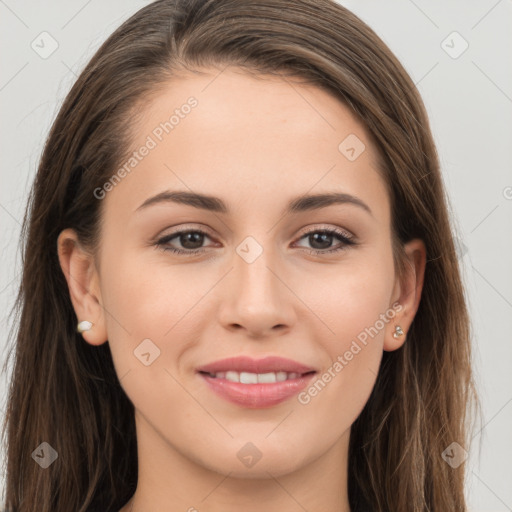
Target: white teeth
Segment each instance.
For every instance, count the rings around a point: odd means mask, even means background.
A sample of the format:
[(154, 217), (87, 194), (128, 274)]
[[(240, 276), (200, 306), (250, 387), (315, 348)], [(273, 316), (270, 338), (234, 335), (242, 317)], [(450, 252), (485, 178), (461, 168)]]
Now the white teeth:
[(272, 372), (268, 373), (262, 374), (257, 374), (258, 382), (259, 383), (274, 383), (277, 381), (276, 374)]
[(253, 373), (241, 372), (239, 376), (239, 382), (245, 384), (254, 384), (258, 383), (258, 375)]
[(272, 372), (261, 374), (246, 372), (227, 371), (227, 372), (210, 373), (209, 375), (216, 378), (225, 379), (232, 382), (238, 382), (244, 384), (270, 383), (283, 382), (287, 380), (300, 378), (301, 374), (293, 372), (289, 373), (283, 371), (277, 372)]
[(282, 382), (286, 380), (287, 378), (287, 373), (285, 372), (277, 372), (276, 377), (277, 382)]
[(237, 372), (232, 371), (228, 371), (225, 375), (225, 379), (229, 381), (236, 382), (240, 382), (239, 373)]

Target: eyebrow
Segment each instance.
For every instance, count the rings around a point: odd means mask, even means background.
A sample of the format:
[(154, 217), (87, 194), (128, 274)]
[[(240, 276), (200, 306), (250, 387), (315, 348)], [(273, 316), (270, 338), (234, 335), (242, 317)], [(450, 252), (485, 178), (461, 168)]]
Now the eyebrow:
[[(183, 191), (164, 191), (145, 200), (136, 210), (136, 212), (152, 205), (171, 202), (190, 206), (201, 209), (218, 213), (229, 214), (230, 210), (224, 201), (217, 197), (198, 193)], [(283, 213), (296, 213), (315, 210), (337, 204), (349, 204), (357, 206), (374, 216), (369, 206), (360, 199), (352, 195), (345, 193), (320, 193), (318, 194), (300, 196), (289, 201)]]

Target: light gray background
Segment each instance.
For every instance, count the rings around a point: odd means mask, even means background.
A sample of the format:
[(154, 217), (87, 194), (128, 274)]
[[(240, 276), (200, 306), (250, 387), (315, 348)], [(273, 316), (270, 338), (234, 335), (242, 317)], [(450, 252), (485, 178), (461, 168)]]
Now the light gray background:
[[(385, 0), (346, 0), (341, 2), (368, 23), (394, 51), (418, 86), (428, 110), (451, 203), (474, 328), (475, 367), (484, 414), (481, 432), (477, 428), (469, 454), (467, 493), (471, 511), (486, 512), (512, 511), (512, 373), (510, 369), (512, 362), (512, 176), (512, 0)], [(0, 48), (1, 56), (0, 93), (1, 138), (0, 199), (1, 245), (0, 302), (0, 364), (6, 360), (7, 334), (12, 322), (8, 317), (20, 279), (20, 262), (17, 247), (21, 222), (28, 193), (48, 130), (64, 97), (79, 73), (101, 43), (119, 24), (147, 2), (140, 0), (63, 0), (47, 2), (0, 0)], [(42, 47), (40, 34), (45, 30), (59, 43), (56, 51), (45, 60), (30, 46), (34, 40)], [(0, 417), (4, 416), (7, 376), (2, 374), (0, 380)], [(457, 36), (449, 36), (455, 30), (469, 45), (468, 49), (455, 59), (465, 43)], [(45, 49), (49, 49), (50, 39), (45, 39)], [(5, 484), (0, 474), (0, 487)]]

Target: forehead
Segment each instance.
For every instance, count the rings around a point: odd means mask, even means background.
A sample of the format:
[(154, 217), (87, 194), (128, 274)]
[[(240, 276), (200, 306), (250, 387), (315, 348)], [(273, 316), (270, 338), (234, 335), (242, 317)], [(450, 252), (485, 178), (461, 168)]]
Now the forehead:
[(366, 197), (365, 202), (379, 203), (384, 215), (389, 206), (384, 184), (377, 168), (377, 154), (366, 128), (352, 113), (350, 109), (332, 94), (311, 84), (299, 83), (299, 79), (270, 76), (252, 76), (234, 67), (223, 71), (211, 70), (185, 76), (163, 85), (143, 104), (132, 127), (132, 150), (138, 154), (126, 168), (126, 178), (107, 196), (109, 202), (115, 202), (133, 212), (149, 195), (169, 189), (191, 190), (230, 198), (234, 206), (242, 206), (258, 197), (266, 199), (258, 205), (264, 208), (267, 203), (306, 193), (333, 190)]

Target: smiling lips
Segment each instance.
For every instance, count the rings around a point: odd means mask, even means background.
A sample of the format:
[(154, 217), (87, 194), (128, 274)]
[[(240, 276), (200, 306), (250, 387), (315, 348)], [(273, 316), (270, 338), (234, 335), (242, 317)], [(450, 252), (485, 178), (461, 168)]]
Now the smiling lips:
[(241, 356), (220, 360), (197, 369), (198, 374), (203, 378), (212, 390), (225, 399), (235, 404), (250, 408), (261, 408), (273, 406), (287, 399), (301, 391), (317, 371), (313, 368), (309, 367), (291, 360), (278, 357), (268, 357), (258, 360), (247, 357)]

